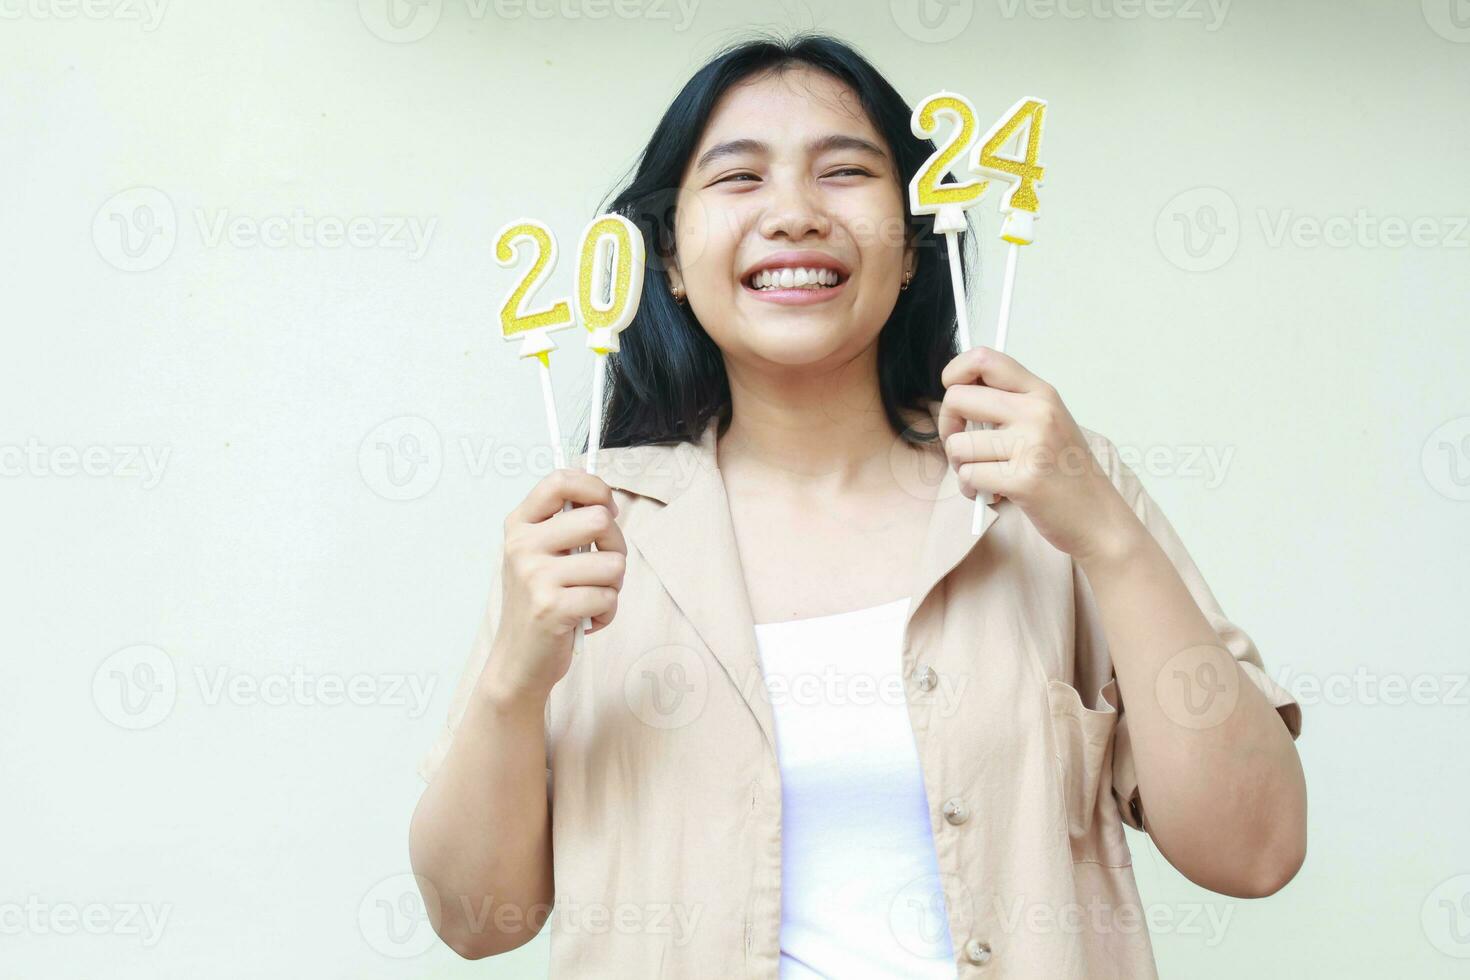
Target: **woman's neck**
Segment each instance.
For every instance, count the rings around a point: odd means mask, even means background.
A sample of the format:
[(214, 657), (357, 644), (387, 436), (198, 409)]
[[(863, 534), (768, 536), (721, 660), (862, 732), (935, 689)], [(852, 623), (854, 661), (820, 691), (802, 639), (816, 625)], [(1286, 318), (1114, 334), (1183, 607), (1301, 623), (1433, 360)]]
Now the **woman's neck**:
[(909, 465), (912, 448), (895, 434), (885, 414), (872, 352), (836, 369), (818, 374), (756, 372), (732, 366), (729, 372), (733, 419), (718, 446), (719, 467), (726, 473), (752, 478), (776, 491), (788, 490), (826, 494), (870, 493), (894, 482), (894, 465)]

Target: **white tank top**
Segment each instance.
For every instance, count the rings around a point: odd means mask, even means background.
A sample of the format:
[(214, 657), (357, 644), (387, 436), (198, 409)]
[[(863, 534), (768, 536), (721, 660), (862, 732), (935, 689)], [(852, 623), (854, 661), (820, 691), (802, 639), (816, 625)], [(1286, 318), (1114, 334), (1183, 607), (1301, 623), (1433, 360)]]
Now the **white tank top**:
[(901, 650), (909, 598), (836, 615), (755, 625), (757, 644), (773, 709), (782, 786), (782, 854), (780, 980), (812, 980), (860, 978), (951, 980), (956, 976), (926, 794), (909, 716), (902, 675)]

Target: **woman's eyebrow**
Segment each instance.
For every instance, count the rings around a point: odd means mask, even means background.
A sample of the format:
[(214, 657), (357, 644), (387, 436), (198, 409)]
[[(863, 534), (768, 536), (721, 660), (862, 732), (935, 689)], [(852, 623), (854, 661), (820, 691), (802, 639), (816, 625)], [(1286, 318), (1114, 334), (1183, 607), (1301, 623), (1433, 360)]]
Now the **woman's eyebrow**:
[[(881, 147), (866, 138), (838, 133), (817, 138), (806, 144), (809, 154), (815, 155), (836, 150), (849, 150), (866, 153), (885, 159), (887, 155)], [(746, 153), (759, 154), (769, 152), (769, 145), (756, 139), (742, 138), (719, 143), (700, 155), (694, 169), (700, 170), (725, 157)]]

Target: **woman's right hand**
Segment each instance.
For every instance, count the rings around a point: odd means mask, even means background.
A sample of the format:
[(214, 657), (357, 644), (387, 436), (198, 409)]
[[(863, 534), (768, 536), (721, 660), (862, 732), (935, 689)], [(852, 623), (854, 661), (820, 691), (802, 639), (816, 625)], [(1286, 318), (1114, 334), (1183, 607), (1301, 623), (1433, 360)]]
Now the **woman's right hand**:
[[(626, 542), (614, 518), (617, 512), (610, 487), (599, 477), (574, 469), (557, 469), (538, 482), (504, 521), (501, 613), (483, 680), (499, 698), (544, 702), (554, 684), (569, 670), (574, 631), (583, 618), (592, 618), (591, 633), (609, 624), (614, 618), (626, 563)], [(574, 554), (571, 549), (595, 543), (598, 550)], [(579, 506), (563, 511), (565, 501)]]

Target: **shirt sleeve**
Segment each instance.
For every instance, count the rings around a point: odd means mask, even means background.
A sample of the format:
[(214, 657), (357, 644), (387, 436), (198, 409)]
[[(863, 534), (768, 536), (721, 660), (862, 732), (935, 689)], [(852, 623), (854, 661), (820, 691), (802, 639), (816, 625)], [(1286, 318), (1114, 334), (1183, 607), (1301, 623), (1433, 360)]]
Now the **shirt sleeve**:
[(487, 662), (501, 616), (503, 600), (502, 546), (495, 555), (486, 607), (478, 628), (471, 650), (453, 693), (445, 722), (438, 732), (430, 748), (422, 757), (416, 769), (426, 783), (432, 780), (442, 764), (461, 722), (475, 686)]
[[(1104, 436), (1084, 430), (1092, 449), (1115, 486), (1168, 557), (1223, 646), (1233, 656), (1243, 672), (1275, 708), (1294, 741), (1300, 736), (1302, 721), (1301, 707), (1291, 694), (1268, 675), (1254, 641), (1241, 628), (1228, 619), (1170, 522), (1142, 485), (1136, 473), (1123, 461), (1115, 445)], [(1078, 568), (1074, 577), (1077, 602), (1077, 651), (1079, 676), (1103, 680), (1099, 695), (1119, 716), (1115, 731), (1112, 765), (1112, 791), (1123, 821), (1138, 830), (1144, 830), (1144, 805), (1139, 793), (1127, 713), (1119, 691), (1095, 599), (1085, 577)]]

